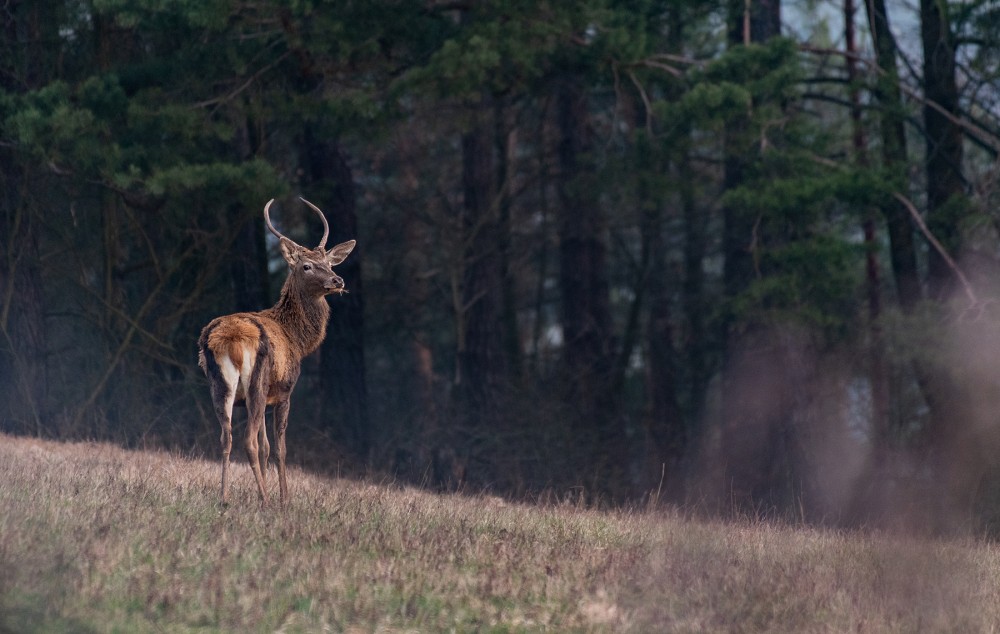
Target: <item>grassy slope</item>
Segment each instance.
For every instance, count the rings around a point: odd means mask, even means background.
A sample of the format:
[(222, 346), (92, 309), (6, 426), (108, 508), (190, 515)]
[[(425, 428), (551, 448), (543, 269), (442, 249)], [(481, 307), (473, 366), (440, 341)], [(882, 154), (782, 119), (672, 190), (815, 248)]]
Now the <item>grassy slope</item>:
[(989, 631), (1000, 619), (1000, 552), (981, 542), (944, 543), (782, 528), (764, 524), (711, 524), (655, 513), (602, 513), (571, 508), (539, 508), (510, 504), (491, 497), (441, 496), (409, 489), (326, 479), (291, 470), (292, 503), (287, 515), (257, 510), (249, 473), (241, 464), (235, 470), (235, 505), (222, 515), (216, 506), (217, 464), (91, 444), (61, 444), (0, 436), (0, 631), (472, 631), (696, 631), (791, 632), (828, 631)]

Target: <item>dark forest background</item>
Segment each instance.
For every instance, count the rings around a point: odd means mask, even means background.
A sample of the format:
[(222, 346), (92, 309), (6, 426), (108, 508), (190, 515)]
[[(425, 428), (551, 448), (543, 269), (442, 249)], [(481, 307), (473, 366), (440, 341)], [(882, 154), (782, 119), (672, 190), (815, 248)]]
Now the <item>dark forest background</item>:
[(261, 216), (268, 198), (278, 228), (303, 244), (314, 245), (322, 229), (297, 195), (323, 207), (332, 225), (331, 244), (356, 237), (359, 247), (339, 269), (351, 293), (334, 299), (328, 339), (304, 367), (291, 407), (290, 461), (341, 474), (372, 472), (416, 484), (539, 499), (672, 504), (718, 512), (785, 516), (816, 522), (991, 530), (1000, 512), (1000, 208), (1000, 7), (987, 0), (835, 1), (782, 6), (779, 0), (394, 1), (148, 0), (5, 0), (0, 15), (0, 431), (57, 438), (99, 440), (217, 455), (218, 428), (195, 356), (199, 329), (216, 315), (269, 306), (286, 272)]

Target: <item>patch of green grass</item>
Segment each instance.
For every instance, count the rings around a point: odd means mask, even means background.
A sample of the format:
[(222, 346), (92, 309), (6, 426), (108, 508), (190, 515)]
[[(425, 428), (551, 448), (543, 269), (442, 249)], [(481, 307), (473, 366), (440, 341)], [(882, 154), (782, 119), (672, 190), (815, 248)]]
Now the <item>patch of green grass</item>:
[(993, 545), (979, 541), (943, 542), (781, 527), (762, 523), (711, 524), (662, 513), (592, 511), (576, 507), (532, 507), (485, 496), (439, 495), (360, 482), (325, 479), (292, 469), (290, 508), (259, 510), (249, 470), (235, 463), (232, 506), (219, 512), (217, 463), (90, 444), (63, 444), (0, 436), (0, 627), (0, 631), (190, 632), (439, 631), (532, 632), (539, 631), (650, 632), (987, 631), (1000, 620), (1000, 556)]

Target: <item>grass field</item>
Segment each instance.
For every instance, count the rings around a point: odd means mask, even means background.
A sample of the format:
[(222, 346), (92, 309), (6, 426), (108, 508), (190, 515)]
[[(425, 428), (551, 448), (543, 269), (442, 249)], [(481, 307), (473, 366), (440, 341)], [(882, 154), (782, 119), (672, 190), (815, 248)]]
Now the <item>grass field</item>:
[(290, 473), (292, 501), (287, 513), (258, 510), (249, 472), (240, 461), (234, 471), (234, 505), (222, 514), (217, 505), (218, 464), (151, 452), (132, 452), (101, 444), (62, 444), (0, 435), (0, 632), (182, 632), (191, 631), (304, 632), (583, 631), (640, 632), (990, 632), (1000, 625), (1000, 551), (981, 541), (942, 542), (775, 526), (764, 523), (710, 523), (657, 512), (599, 512), (567, 506), (536, 507), (508, 503), (490, 496), (439, 495), (396, 486), (317, 477), (294, 469)]

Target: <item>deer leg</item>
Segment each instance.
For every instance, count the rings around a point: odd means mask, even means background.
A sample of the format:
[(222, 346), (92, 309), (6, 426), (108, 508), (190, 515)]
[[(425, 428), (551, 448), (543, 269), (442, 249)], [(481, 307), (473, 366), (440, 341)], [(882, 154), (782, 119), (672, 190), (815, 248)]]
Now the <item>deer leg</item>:
[(223, 506), (228, 506), (228, 492), (230, 457), (232, 446), (232, 414), (235, 397), (235, 386), (238, 379), (238, 372), (227, 358), (220, 368), (220, 374), (210, 381), (211, 394), (215, 411), (221, 427), (220, 443), (222, 467), (221, 480), (221, 502)]
[(287, 484), (285, 466), (286, 449), (285, 434), (287, 426), (290, 402), (286, 399), (276, 404), (274, 408), (273, 418), (274, 434), (276, 442), (277, 467), (279, 484), (280, 502), (284, 509), (288, 498)]
[(229, 476), (230, 456), (232, 445), (232, 426), (231, 419), (228, 418), (221, 422), (222, 430), (220, 439), (222, 467), (221, 482), (221, 502), (223, 506), (228, 506), (228, 492)]
[(266, 417), (262, 414), (258, 438), (258, 457), (263, 481), (266, 488), (267, 472), (269, 466), (268, 459), (269, 461), (270, 447), (267, 433), (266, 422)]
[(264, 423), (264, 395), (258, 390), (253, 390), (247, 396), (247, 433), (244, 445), (254, 478), (257, 482), (257, 491), (260, 495), (260, 503), (261, 507), (267, 506), (267, 490), (264, 486), (264, 476), (260, 468), (260, 456), (257, 441), (260, 432), (260, 428)]

